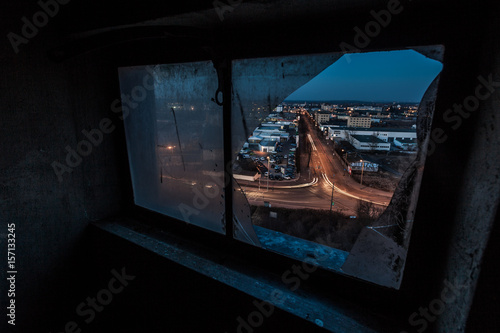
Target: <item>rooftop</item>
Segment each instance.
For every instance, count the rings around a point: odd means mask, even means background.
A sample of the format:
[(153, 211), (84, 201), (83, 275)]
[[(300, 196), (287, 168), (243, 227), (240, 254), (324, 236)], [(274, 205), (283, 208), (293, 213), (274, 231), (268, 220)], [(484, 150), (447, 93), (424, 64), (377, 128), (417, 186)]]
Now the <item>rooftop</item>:
[(368, 143), (386, 143), (386, 142), (374, 136), (368, 135), (352, 135), (355, 139), (361, 142)]
[(414, 138), (404, 138), (402, 139), (397, 139), (397, 141), (401, 142), (399, 143), (408, 144), (417, 143), (417, 140)]
[(417, 129), (411, 128), (395, 128), (375, 127), (369, 128), (349, 127), (342, 128), (346, 130), (360, 131), (379, 132), (406, 132), (411, 133), (411, 132), (415, 133)]
[(267, 140), (269, 139), (266, 139), (262, 140), (259, 144), (260, 146), (267, 147), (273, 147), (277, 144), (276, 143), (275, 141)]

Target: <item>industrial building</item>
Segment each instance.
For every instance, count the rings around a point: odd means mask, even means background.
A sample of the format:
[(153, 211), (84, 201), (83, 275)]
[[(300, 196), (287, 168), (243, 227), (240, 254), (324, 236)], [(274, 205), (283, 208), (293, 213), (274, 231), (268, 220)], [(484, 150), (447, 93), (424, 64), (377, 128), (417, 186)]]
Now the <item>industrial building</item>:
[(382, 140), (375, 136), (371, 135), (352, 135), (351, 138), (352, 144), (355, 148), (359, 150), (374, 151), (389, 151), (391, 147), (391, 143)]
[(369, 128), (371, 127), (371, 123), (372, 121), (370, 117), (357, 117), (349, 116), (347, 120), (347, 126), (350, 127), (358, 127)]

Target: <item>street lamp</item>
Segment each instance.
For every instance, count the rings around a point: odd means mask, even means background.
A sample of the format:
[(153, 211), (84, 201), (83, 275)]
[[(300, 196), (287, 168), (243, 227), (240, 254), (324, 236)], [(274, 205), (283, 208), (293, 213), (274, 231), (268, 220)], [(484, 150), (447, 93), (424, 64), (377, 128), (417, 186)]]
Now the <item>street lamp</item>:
[(261, 182), (260, 184), (262, 173), (263, 172), (259, 172), (259, 193), (261, 189)]
[(267, 184), (267, 192), (269, 189), (269, 184), (270, 168), (270, 158), (271, 157), (267, 156), (268, 165), (268, 169)]
[(363, 160), (359, 161), (362, 163), (362, 167), (361, 180), (360, 184), (362, 185), (363, 175), (364, 168), (364, 164)]
[(334, 185), (333, 181), (332, 183), (332, 190), (331, 194), (330, 207), (330, 218), (332, 214), (333, 201)]

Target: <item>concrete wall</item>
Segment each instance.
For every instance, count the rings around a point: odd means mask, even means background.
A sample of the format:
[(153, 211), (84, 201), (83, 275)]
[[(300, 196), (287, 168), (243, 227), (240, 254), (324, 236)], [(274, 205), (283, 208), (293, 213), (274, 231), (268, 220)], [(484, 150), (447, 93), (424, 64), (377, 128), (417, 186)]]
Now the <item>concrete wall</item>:
[[(8, 11), (2, 10), (2, 27), (0, 91), (1, 99), (0, 163), (1, 257), (7, 258), (5, 243), (6, 224), (16, 223), (16, 268), (18, 272), (16, 282), (17, 326), (18, 332), (31, 332), (48, 328), (44, 324), (60, 314), (65, 304), (71, 304), (76, 286), (84, 284), (91, 270), (84, 255), (87, 251), (85, 241), (85, 231), (90, 221), (114, 215), (122, 208), (122, 196), (127, 190), (119, 180), (126, 165), (119, 165), (121, 151), (116, 140), (122, 133), (118, 130), (104, 136), (101, 144), (93, 147), (91, 153), (78, 162), (58, 179), (51, 164), (56, 160), (66, 166), (67, 145), (76, 151), (78, 143), (85, 138), (80, 131), (98, 128), (101, 119), (112, 116), (109, 106), (113, 99), (118, 97), (116, 75), (99, 55), (83, 56), (59, 64), (50, 60), (48, 51), (59, 43), (58, 34), (49, 24), (27, 43), (20, 46), (17, 55), (5, 37), (10, 30), (18, 33), (22, 25), (21, 17), (40, 10), (35, 6), (9, 5)], [(6, 269), (0, 271), (2, 309), (4, 309), (7, 293), (5, 289)], [(2, 326), (6, 323), (2, 317)]]

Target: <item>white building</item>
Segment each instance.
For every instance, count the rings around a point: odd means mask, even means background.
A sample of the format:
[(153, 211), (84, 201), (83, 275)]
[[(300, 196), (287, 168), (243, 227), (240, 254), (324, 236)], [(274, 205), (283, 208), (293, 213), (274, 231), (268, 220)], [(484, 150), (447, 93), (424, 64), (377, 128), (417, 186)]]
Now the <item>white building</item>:
[(259, 150), (262, 152), (275, 152), (277, 144), (276, 141), (274, 141), (263, 139), (259, 144)]
[(404, 150), (413, 151), (417, 150), (418, 146), (418, 143), (416, 138), (411, 138), (413, 139), (407, 138), (397, 138), (399, 139), (394, 139), (394, 142), (393, 142), (395, 146), (399, 147)]
[(288, 140), (289, 139), (289, 135), (287, 131), (279, 129), (279, 126), (263, 126), (254, 130), (253, 135), (255, 137), (259, 137), (265, 140), (273, 141), (278, 142), (284, 142)]
[(352, 144), (356, 149), (361, 150), (371, 151), (375, 150), (380, 151), (389, 151), (392, 143), (388, 143), (374, 136), (370, 135), (353, 135), (351, 141)]
[(263, 139), (262, 137), (258, 136), (252, 136), (248, 139), (248, 143), (258, 143), (262, 141)]
[(283, 120), (279, 120), (275, 121), (264, 122), (259, 126), (264, 127), (273, 127), (280, 130), (285, 130), (287, 125), (290, 128), (295, 127), (295, 123), (293, 121)]
[(239, 173), (234, 173), (233, 175), (236, 180), (255, 181), (261, 178), (261, 174), (259, 172), (243, 170)]
[(386, 142), (392, 143), (396, 139), (417, 139), (416, 129), (379, 128), (361, 128), (343, 127), (337, 128), (333, 127), (328, 129), (328, 137), (333, 140), (344, 140), (349, 141), (349, 137), (353, 135), (362, 135), (375, 136), (380, 139)]

